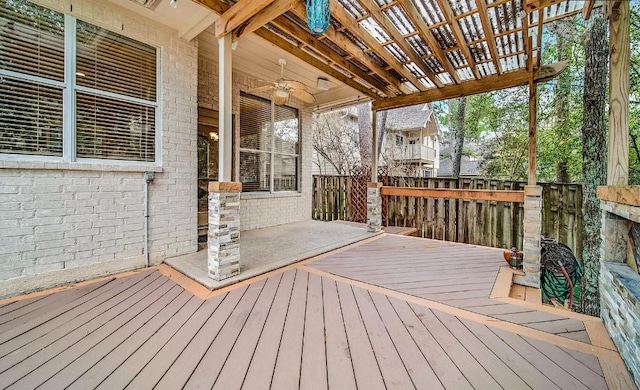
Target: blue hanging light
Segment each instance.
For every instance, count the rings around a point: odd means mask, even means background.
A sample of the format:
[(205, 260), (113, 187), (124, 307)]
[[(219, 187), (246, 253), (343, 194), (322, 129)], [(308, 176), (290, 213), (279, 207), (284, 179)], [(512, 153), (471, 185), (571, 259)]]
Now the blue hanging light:
[(310, 32), (315, 36), (321, 35), (327, 31), (330, 21), (330, 0), (306, 0), (306, 6), (307, 22)]

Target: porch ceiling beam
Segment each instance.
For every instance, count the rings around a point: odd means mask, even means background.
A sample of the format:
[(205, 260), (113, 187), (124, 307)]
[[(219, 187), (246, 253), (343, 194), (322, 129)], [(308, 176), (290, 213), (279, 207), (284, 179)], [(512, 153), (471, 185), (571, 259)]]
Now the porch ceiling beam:
[(311, 54), (300, 49), (294, 44), (263, 27), (255, 31), (256, 35), (257, 35), (286, 51), (312, 66), (369, 97), (374, 99), (379, 98), (379, 95), (351, 78), (333, 68), (321, 60)]
[[(498, 75), (489, 76), (476, 80), (470, 81), (457, 85), (449, 85), (439, 89), (434, 89), (424, 92), (393, 98), (373, 101), (373, 110), (384, 110), (449, 99), (520, 86), (529, 84), (530, 73), (527, 69), (523, 69)], [(553, 64), (542, 66), (534, 70), (533, 82), (536, 83), (547, 81), (555, 77), (565, 69), (567, 65), (567, 60)]]
[[(219, 38), (229, 33), (246, 22), (255, 15), (275, 1), (276, 0), (240, 0), (232, 6), (227, 11), (223, 13), (215, 24), (215, 34), (217, 38)], [(272, 19), (277, 16), (279, 15), (273, 15)]]
[(458, 85), (461, 81), (457, 73), (450, 62), (447, 58), (444, 51), (433, 34), (431, 30), (433, 27), (428, 26), (420, 14), (413, 2), (409, 0), (400, 0), (398, 3), (405, 12), (409, 18), (415, 25), (428, 45), (435, 57)]
[(595, 4), (595, 0), (587, 0), (584, 5), (582, 12), (582, 15), (585, 20), (587, 20), (589, 19), (593, 8)]
[[(400, 83), (398, 79), (387, 70), (380, 66), (369, 56), (343, 34), (337, 31), (330, 25), (328, 29), (324, 34), (322, 38), (327, 39), (340, 48), (353, 56), (352, 58), (356, 59), (361, 62), (393, 87), (398, 92), (410, 92)], [(302, 20), (306, 20), (306, 12), (304, 4), (298, 2), (291, 10), (292, 13)]]
[(441, 86), (441, 83), (436, 75), (421, 59), (417, 54), (414, 49), (410, 46), (402, 35), (384, 14), (380, 10), (377, 4), (372, 0), (358, 0), (368, 12), (370, 16), (374, 18), (378, 24), (382, 26), (386, 31), (407, 55), (424, 73), (435, 85)]
[(341, 24), (348, 29), (350, 33), (363, 42), (367, 46), (373, 50), (377, 55), (383, 59), (399, 73), (405, 77), (410, 82), (420, 91), (426, 91), (427, 89), (425, 85), (406, 68), (398, 64), (396, 58), (389, 52), (372, 36), (359, 25), (346, 11), (341, 5), (337, 4), (337, 0), (331, 3), (331, 15)]
[(346, 60), (337, 53), (321, 42), (305, 29), (283, 16), (279, 16), (270, 23), (300, 40), (304, 44), (311, 48), (318, 53), (325, 57), (330, 61), (341, 67), (378, 89), (386, 95), (390, 97), (394, 97), (398, 95), (394, 90), (387, 85), (373, 78), (366, 72)]
[(437, 2), (452, 30), (454, 37), (455, 37), (459, 47), (463, 54), (476, 79), (480, 79), (481, 77), (477, 68), (474, 57), (472, 55), (468, 46), (463, 32), (458, 21), (455, 17), (448, 0), (437, 0)]
[(239, 27), (234, 31), (234, 35), (238, 38), (248, 35), (261, 27), (279, 17), (293, 7), (295, 2), (291, 0), (275, 0), (275, 1), (260, 11), (247, 22)]
[(478, 13), (480, 17), (483, 30), (487, 41), (494, 65), (498, 74), (502, 74), (502, 70), (500, 66), (499, 55), (497, 49), (495, 37), (493, 27), (488, 17), (488, 8), (486, 4), (486, 0), (476, 0), (475, 2), (478, 9)]

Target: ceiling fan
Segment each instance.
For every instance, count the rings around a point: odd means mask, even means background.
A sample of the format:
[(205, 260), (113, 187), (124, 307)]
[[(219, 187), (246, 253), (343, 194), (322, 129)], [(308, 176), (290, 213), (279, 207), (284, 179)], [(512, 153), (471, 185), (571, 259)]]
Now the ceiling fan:
[(294, 80), (284, 79), (284, 66), (288, 63), (283, 59), (279, 59), (279, 63), (281, 67), (281, 73), (280, 78), (268, 85), (256, 88), (249, 91), (251, 93), (264, 92), (273, 90), (272, 96), (275, 104), (280, 105), (286, 104), (291, 96), (304, 102), (311, 104), (315, 102), (315, 98), (307, 91), (308, 87), (302, 83)]

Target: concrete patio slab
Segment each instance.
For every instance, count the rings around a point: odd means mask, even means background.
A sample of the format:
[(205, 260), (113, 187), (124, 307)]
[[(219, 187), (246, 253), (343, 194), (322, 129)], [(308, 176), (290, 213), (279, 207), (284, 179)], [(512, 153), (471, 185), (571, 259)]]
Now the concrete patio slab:
[(371, 233), (366, 231), (366, 225), (362, 224), (357, 225), (309, 220), (295, 223), (241, 232), (240, 242), (241, 250), (241, 275), (220, 281), (216, 281), (208, 276), (207, 267), (207, 250), (200, 251), (194, 254), (167, 259), (165, 263), (210, 289), (217, 289), (293, 263), (331, 251), (377, 235), (383, 232)]

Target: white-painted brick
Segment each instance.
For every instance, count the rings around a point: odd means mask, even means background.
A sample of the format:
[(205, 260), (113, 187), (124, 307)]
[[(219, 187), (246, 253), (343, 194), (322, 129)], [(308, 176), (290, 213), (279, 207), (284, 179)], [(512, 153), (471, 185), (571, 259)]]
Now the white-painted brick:
[[(113, 163), (89, 164), (4, 160), (0, 157), (0, 257), (0, 280), (95, 264), (98, 273), (105, 261), (126, 261), (114, 269), (122, 269), (127, 262), (132, 267), (140, 267), (143, 243), (143, 214), (144, 168)], [(197, 122), (197, 44), (179, 39), (176, 31), (153, 26), (128, 11), (99, 0), (74, 0), (73, 15), (87, 21), (161, 48), (160, 88), (162, 155), (162, 166), (148, 168), (156, 173), (156, 179), (150, 186), (150, 207), (165, 218), (156, 221), (152, 210), (149, 222), (151, 258), (157, 263), (166, 257), (195, 252), (197, 248), (196, 221), (197, 199), (186, 194), (195, 194), (197, 154), (196, 146)], [(68, 13), (68, 1), (34, 0), (41, 4)], [(168, 242), (176, 245), (169, 250)], [(8, 263), (12, 269), (2, 269)]]

